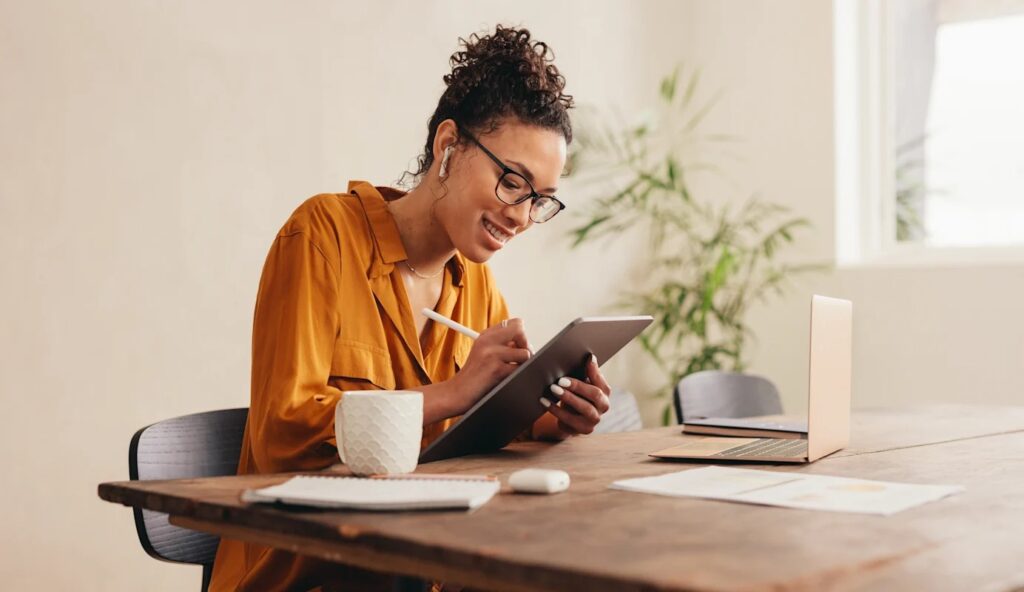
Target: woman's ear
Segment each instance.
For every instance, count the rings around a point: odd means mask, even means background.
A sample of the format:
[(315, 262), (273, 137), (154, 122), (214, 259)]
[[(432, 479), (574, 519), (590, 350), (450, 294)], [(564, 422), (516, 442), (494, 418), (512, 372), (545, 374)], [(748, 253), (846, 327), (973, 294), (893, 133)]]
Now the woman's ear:
[(447, 163), (454, 146), (458, 140), (458, 128), (453, 119), (446, 119), (439, 124), (436, 130), (433, 142), (432, 149), (434, 160), (442, 165), (439, 171), (440, 176), (444, 177), (447, 173)]

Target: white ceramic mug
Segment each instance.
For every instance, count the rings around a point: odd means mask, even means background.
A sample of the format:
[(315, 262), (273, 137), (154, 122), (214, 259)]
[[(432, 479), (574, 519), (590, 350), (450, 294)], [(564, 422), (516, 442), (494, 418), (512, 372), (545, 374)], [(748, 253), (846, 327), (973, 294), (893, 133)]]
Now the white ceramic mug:
[(370, 391), (344, 391), (336, 407), (335, 418), (335, 434), (340, 459), (355, 475), (391, 474), (412, 472), (417, 466), (422, 434), (423, 412), (423, 396), (420, 391), (374, 390)]

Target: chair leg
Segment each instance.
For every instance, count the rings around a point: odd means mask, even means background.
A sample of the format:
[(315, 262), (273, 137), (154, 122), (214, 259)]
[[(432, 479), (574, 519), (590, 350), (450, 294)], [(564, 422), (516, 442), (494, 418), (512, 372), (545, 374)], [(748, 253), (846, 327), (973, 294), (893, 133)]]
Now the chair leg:
[(202, 579), (201, 588), (201, 592), (207, 592), (210, 584), (212, 573), (212, 564), (203, 564)]

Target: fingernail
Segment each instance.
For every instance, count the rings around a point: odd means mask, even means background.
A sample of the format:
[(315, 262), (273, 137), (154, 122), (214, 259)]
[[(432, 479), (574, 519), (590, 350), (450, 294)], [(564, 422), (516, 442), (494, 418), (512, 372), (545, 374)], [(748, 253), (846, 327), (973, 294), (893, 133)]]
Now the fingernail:
[(550, 407), (552, 403), (547, 399), (543, 397), (539, 399), (539, 400), (542, 406), (546, 408)]
[(558, 385), (553, 383), (550, 387), (550, 391), (555, 395), (560, 397), (564, 394), (564, 390)]
[(571, 386), (571, 381), (567, 378), (563, 377), (558, 380), (558, 385), (562, 387), (567, 388)]
[(598, 365), (598, 361), (595, 354), (591, 354), (591, 359), (592, 363), (596, 366)]

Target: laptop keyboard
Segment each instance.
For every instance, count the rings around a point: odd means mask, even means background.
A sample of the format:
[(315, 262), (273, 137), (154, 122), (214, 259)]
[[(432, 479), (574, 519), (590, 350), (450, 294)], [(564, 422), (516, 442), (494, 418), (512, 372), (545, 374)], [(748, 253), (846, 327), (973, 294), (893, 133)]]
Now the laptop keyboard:
[(807, 441), (803, 439), (759, 439), (754, 442), (732, 448), (712, 456), (721, 458), (750, 457), (807, 457)]

